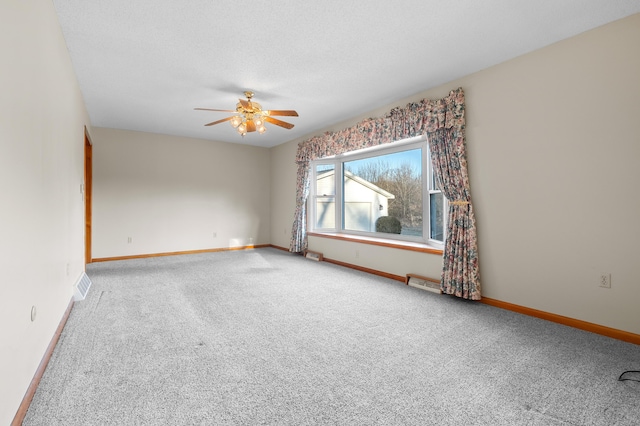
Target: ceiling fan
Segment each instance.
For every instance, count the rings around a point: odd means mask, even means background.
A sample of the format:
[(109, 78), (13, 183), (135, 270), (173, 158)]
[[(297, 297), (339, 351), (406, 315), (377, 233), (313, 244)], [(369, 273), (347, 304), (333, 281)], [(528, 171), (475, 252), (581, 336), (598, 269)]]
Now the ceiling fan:
[(226, 118), (205, 124), (205, 126), (210, 126), (224, 122), (230, 121), (232, 126), (237, 130), (240, 135), (244, 136), (249, 132), (257, 131), (261, 134), (266, 131), (265, 122), (273, 124), (290, 130), (294, 125), (272, 117), (275, 116), (298, 116), (297, 112), (293, 110), (263, 110), (259, 103), (250, 101), (255, 94), (251, 91), (245, 91), (244, 93), (246, 100), (240, 99), (236, 106), (236, 110), (229, 110), (202, 108), (194, 108), (198, 110), (224, 112), (231, 112), (237, 114)]

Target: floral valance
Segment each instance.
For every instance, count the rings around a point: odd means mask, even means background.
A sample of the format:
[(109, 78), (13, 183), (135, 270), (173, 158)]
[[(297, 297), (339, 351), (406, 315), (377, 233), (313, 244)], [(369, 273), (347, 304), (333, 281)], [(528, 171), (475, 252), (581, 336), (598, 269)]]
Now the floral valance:
[(424, 135), (442, 128), (463, 128), (465, 120), (464, 93), (462, 88), (454, 90), (445, 98), (434, 100), (424, 99), (420, 101), (407, 104), (404, 108), (398, 107), (393, 109), (383, 117), (366, 119), (349, 128), (334, 132), (328, 132), (299, 143), (296, 157), (296, 163), (305, 165), (316, 159), (392, 142), (416, 136)]

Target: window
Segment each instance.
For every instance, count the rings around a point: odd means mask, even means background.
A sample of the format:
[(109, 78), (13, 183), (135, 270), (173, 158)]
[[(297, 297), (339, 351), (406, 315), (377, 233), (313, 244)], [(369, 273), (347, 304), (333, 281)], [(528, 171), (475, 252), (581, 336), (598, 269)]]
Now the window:
[(419, 242), (443, 243), (444, 239), (446, 201), (431, 170), (428, 146), (425, 141), (415, 142), (408, 141), (344, 154), (311, 162), (310, 224), (313, 232), (335, 232)]

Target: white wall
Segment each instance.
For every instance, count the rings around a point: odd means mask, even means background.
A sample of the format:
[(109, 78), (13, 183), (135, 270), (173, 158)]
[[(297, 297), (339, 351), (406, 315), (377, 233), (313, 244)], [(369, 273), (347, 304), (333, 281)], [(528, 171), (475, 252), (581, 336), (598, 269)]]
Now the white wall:
[[(84, 126), (89, 124), (72, 66), (51, 0), (0, 1), (0, 192), (2, 199), (0, 206), (0, 348), (0, 424), (10, 424), (64, 313), (72, 297), (73, 285), (84, 269), (84, 205), (80, 190), (83, 179)], [(32, 306), (36, 306), (36, 319), (31, 323), (30, 314)]]
[[(640, 238), (640, 200), (637, 187), (640, 182), (640, 47), (640, 14), (624, 19), (414, 96), (323, 131), (342, 128), (368, 117), (382, 115), (393, 107), (424, 98), (436, 99), (447, 95), (448, 91), (462, 86), (466, 94), (467, 144), (471, 188), (478, 221), (480, 270), (484, 296), (633, 333), (640, 334), (640, 274), (636, 267), (639, 258), (635, 247)], [(320, 238), (309, 237), (310, 249), (320, 251), (330, 258), (398, 275), (411, 272), (438, 277), (441, 262), (436, 256)], [(280, 169), (271, 187), (287, 189), (291, 203), (273, 204), (271, 218), (293, 218), (295, 195), (295, 151), (298, 140), (272, 149), (272, 167)], [(612, 273), (612, 289), (598, 287), (600, 272)], [(282, 225), (279, 221), (272, 232), (274, 236)]]
[(93, 171), (93, 226), (92, 255), (93, 259), (133, 255), (234, 247), (256, 244), (270, 244), (270, 154), (267, 148), (139, 132), (99, 128), (94, 128), (92, 133), (94, 166)]

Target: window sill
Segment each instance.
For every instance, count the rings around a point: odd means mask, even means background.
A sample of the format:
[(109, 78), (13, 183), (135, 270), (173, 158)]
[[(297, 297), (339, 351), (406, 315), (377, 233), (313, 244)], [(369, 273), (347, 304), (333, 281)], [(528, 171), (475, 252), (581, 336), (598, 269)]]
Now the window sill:
[(443, 255), (443, 250), (426, 244), (378, 238), (351, 235), (336, 233), (320, 233), (310, 232), (306, 235), (313, 237), (325, 238), (359, 243), (387, 247), (391, 248), (439, 255)]

